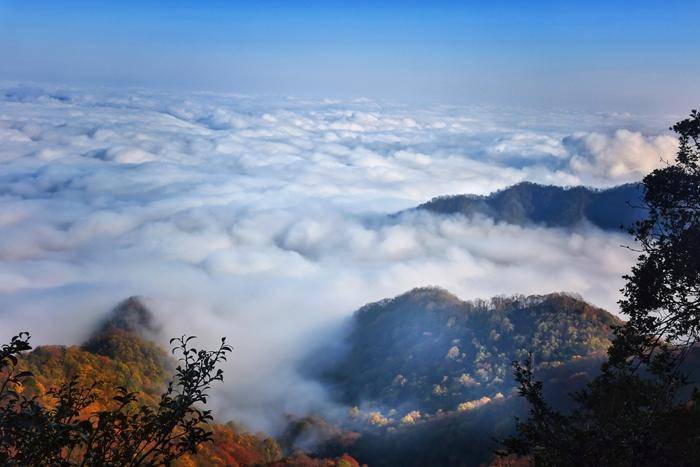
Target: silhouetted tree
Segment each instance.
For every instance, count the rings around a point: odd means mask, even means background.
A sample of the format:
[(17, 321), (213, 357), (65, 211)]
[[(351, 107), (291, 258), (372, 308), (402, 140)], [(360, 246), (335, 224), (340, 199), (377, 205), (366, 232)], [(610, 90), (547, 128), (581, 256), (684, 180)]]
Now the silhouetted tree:
[(683, 369), (686, 358), (696, 347), (700, 333), (700, 113), (694, 110), (687, 119), (677, 123), (671, 128), (679, 135), (679, 148), (674, 162), (654, 171), (643, 179), (645, 207), (649, 210), (647, 218), (636, 223), (631, 231), (641, 248), (637, 263), (627, 277), (620, 306), (629, 321), (615, 328), (615, 337), (600, 375), (581, 392), (574, 395), (575, 409), (566, 414), (555, 411), (545, 402), (542, 383), (535, 379), (532, 358), (515, 365), (514, 375), (520, 386), (520, 393), (530, 404), (530, 419), (518, 422), (518, 435), (505, 441), (505, 452), (531, 457), (536, 465), (700, 465), (700, 395)]
[(32, 377), (31, 373), (18, 371), (18, 359), (24, 351), (30, 350), (29, 334), (21, 333), (0, 349), (0, 464), (28, 466), (68, 466), (72, 465), (111, 466), (144, 466), (167, 465), (187, 452), (194, 453), (200, 444), (210, 440), (213, 434), (206, 426), (212, 419), (210, 411), (199, 407), (206, 404), (211, 383), (223, 380), (223, 372), (218, 367), (232, 349), (222, 339), (219, 348), (212, 350), (199, 350), (189, 346), (192, 337), (172, 338), (173, 353), (179, 353), (175, 375), (156, 406), (140, 404), (135, 393), (120, 387), (116, 388), (116, 394), (103, 410), (90, 411), (90, 407), (98, 398), (98, 383), (83, 387), (76, 378), (48, 391), (50, 404), (42, 404), (37, 397), (25, 396), (22, 382)]

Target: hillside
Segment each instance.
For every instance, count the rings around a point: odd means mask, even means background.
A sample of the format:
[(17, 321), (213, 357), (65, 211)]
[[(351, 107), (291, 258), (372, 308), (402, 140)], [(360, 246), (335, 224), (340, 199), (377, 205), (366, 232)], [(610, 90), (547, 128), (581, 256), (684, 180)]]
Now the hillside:
[(142, 399), (147, 402), (155, 402), (174, 366), (173, 362), (167, 352), (144, 336), (155, 331), (152, 326), (153, 316), (137, 297), (131, 297), (116, 306), (105, 320), (81, 346), (61, 346), (53, 345), (39, 346), (23, 357), (22, 366), (34, 374), (34, 379), (27, 382), (28, 389), (43, 395), (47, 389), (77, 376), (83, 383), (89, 384), (99, 381), (103, 382), (106, 388), (123, 386), (132, 391), (140, 391)]
[(478, 215), (486, 216), (498, 222), (520, 225), (536, 224), (551, 227), (572, 227), (586, 220), (604, 230), (620, 230), (621, 226), (628, 227), (644, 217), (646, 213), (645, 209), (640, 208), (643, 195), (641, 184), (628, 184), (602, 190), (598, 190), (580, 186), (567, 188), (556, 186), (548, 186), (527, 182), (523, 182), (493, 193), (487, 196), (461, 195), (438, 197), (413, 209), (447, 215), (460, 214), (467, 217)]
[[(348, 452), (354, 457), (373, 466), (422, 466), (431, 465), (474, 466), (491, 465), (530, 466), (528, 462), (497, 464), (498, 459), (492, 452), (498, 447), (495, 440), (512, 434), (516, 417), (526, 418), (528, 407), (516, 393), (499, 397), (485, 397), (475, 400), (458, 410), (427, 415), (423, 414), (411, 421), (401, 420), (382, 426), (370, 422), (362, 428), (350, 446), (331, 438), (319, 451), (319, 455), (335, 455), (339, 452)], [(538, 372), (538, 378), (544, 382), (545, 394), (550, 403), (559, 408), (566, 409), (571, 405), (567, 394), (584, 388), (586, 382), (598, 374), (601, 358), (591, 357), (576, 360), (554, 368), (543, 369)]]
[(460, 404), (501, 393), (507, 394), (514, 386), (511, 371), (512, 360), (524, 358), (531, 350), (538, 368), (554, 367), (576, 359), (604, 354), (611, 337), (610, 325), (620, 323), (614, 316), (573, 296), (562, 294), (522, 297), (497, 297), (487, 301), (465, 302), (440, 288), (416, 289), (392, 299), (366, 305), (354, 314), (352, 329), (345, 339), (346, 353), (337, 361), (328, 363), (321, 378), (328, 383), (339, 400), (350, 405), (369, 404), (396, 410), (400, 416), (414, 410), (429, 412), (457, 410)]
[[(152, 312), (137, 297), (132, 297), (119, 304), (83, 344), (79, 346), (40, 346), (21, 357), (19, 369), (31, 371), (35, 377), (25, 380), (25, 391), (30, 395), (35, 395), (48, 404), (50, 400), (45, 397), (48, 390), (75, 377), (84, 385), (100, 382), (100, 399), (85, 410), (86, 415), (102, 408), (105, 401), (115, 395), (111, 389), (121, 385), (132, 391), (138, 391), (142, 403), (155, 404), (174, 368), (174, 362), (167, 352), (148, 339), (155, 336), (159, 330)], [(252, 434), (233, 423), (212, 423), (213, 443), (204, 444), (196, 455), (186, 455), (176, 463), (182, 466), (240, 466), (289, 465), (315, 467), (349, 467), (358, 466), (357, 462), (349, 456), (340, 455), (336, 458), (313, 458), (303, 453), (293, 453), (292, 457), (286, 457), (277, 441), (263, 434)]]
[(538, 378), (544, 381), (546, 398), (557, 407), (567, 407), (569, 392), (581, 389), (598, 371), (612, 336), (611, 325), (621, 323), (615, 316), (572, 295), (554, 294), (535, 296), (495, 297), (489, 300), (464, 301), (440, 288), (418, 288), (396, 297), (369, 304), (355, 311), (339, 355), (329, 349), (313, 359), (317, 377), (325, 383), (338, 401), (353, 408), (348, 419), (339, 423), (343, 429), (333, 429), (313, 419), (300, 421), (296, 431), (303, 429), (323, 440), (317, 449), (319, 455), (337, 455), (343, 451), (370, 465), (479, 465), (493, 461), (494, 439), (512, 433), (515, 416), (524, 416), (526, 408), (517, 392), (512, 376), (512, 362), (533, 353)]

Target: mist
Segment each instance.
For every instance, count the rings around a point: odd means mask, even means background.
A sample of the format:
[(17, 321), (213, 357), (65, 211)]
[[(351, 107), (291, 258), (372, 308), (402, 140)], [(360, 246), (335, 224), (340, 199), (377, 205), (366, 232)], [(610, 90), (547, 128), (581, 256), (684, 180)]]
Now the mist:
[(388, 215), (440, 195), (465, 193), (484, 194), (524, 180), (548, 184), (605, 187), (639, 179), (676, 151), (676, 139), (653, 128), (667, 128), (668, 122), (639, 115), (453, 106), (418, 107), (374, 100), (314, 100), (209, 93), (177, 94), (135, 90), (49, 88), (12, 84), (0, 89), (0, 317), (2, 340), (25, 328), (33, 334), (33, 344), (78, 344), (116, 303), (131, 295), (145, 296), (163, 329), (163, 345), (171, 335), (194, 334), (206, 346), (225, 336), (235, 348), (222, 389), (217, 392), (213, 408), (220, 419), (234, 418), (250, 427), (275, 433), (285, 415), (336, 410), (319, 384), (301, 377), (298, 365), (317, 344), (338, 339), (345, 319), (360, 306), (419, 286), (438, 285), (465, 299), (520, 293), (573, 292), (615, 314), (623, 275), (634, 261), (636, 255), (623, 247), (633, 241), (625, 233), (605, 232), (589, 224), (566, 230), (497, 224), (486, 218), (439, 217), (426, 213), (405, 214), (390, 223)]

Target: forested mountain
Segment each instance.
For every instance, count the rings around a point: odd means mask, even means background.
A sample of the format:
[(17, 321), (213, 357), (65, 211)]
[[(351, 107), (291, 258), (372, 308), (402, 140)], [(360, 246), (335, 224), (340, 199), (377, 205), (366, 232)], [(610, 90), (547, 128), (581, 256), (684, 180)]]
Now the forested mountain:
[[(334, 456), (341, 452), (347, 452), (355, 458), (372, 466), (477, 466), (493, 465), (526, 466), (532, 465), (517, 459), (510, 459), (504, 464), (493, 452), (498, 446), (497, 440), (513, 434), (516, 416), (521, 419), (527, 417), (527, 406), (515, 392), (502, 396), (484, 397), (471, 401), (455, 411), (426, 414), (414, 412), (413, 417), (387, 422), (372, 412), (360, 416), (364, 417), (364, 425), (355, 429), (355, 438), (348, 442), (349, 434), (344, 432), (343, 438), (329, 436), (324, 444), (319, 445), (318, 455)], [(602, 356), (583, 358), (553, 368), (541, 369), (537, 374), (544, 383), (545, 397), (555, 407), (566, 410), (570, 407), (569, 394), (584, 388), (586, 383), (598, 374), (603, 360)]]
[(413, 209), (448, 215), (460, 214), (469, 217), (480, 215), (491, 218), (495, 221), (519, 225), (538, 224), (550, 227), (572, 227), (586, 220), (605, 230), (620, 230), (621, 226), (628, 228), (646, 215), (646, 210), (642, 208), (643, 190), (639, 183), (627, 184), (608, 189), (598, 190), (581, 186), (573, 187), (546, 186), (528, 182), (523, 182), (485, 196), (469, 195), (441, 196), (421, 205)]
[[(532, 353), (548, 399), (557, 407), (565, 402), (567, 393), (579, 389), (598, 372), (612, 335), (611, 326), (620, 323), (619, 319), (573, 295), (557, 294), (534, 296), (495, 297), (489, 300), (463, 301), (440, 288), (418, 288), (394, 298), (366, 305), (355, 312), (340, 355), (322, 362), (315, 361), (319, 379), (326, 382), (337, 401), (354, 407), (345, 426), (357, 434), (349, 444), (347, 432), (340, 435), (312, 420), (303, 420), (300, 425), (324, 439), (318, 454), (333, 455), (344, 451), (371, 465), (476, 465), (493, 460), (494, 438), (509, 435), (514, 427), (514, 416), (525, 416), (523, 402), (516, 395), (511, 363)], [(325, 357), (333, 352), (318, 352)]]
[(51, 387), (77, 376), (82, 382), (90, 384), (99, 380), (108, 388), (121, 386), (133, 391), (139, 391), (141, 398), (148, 402), (155, 402), (174, 366), (170, 356), (155, 343), (145, 338), (146, 334), (152, 332), (153, 316), (137, 297), (131, 297), (118, 305), (104, 321), (81, 346), (62, 346), (54, 345), (40, 346), (24, 356), (21, 365), (35, 376), (24, 384), (42, 395)]
[[(533, 352), (539, 376), (544, 380), (548, 401), (561, 404), (569, 392), (578, 389), (596, 373), (611, 338), (610, 326), (620, 322), (616, 317), (569, 294), (504, 297), (466, 302), (439, 288), (418, 288), (394, 298), (368, 304), (354, 313), (341, 352), (315, 352), (328, 358), (323, 361), (315, 359), (308, 363), (315, 377), (325, 382), (334, 398), (349, 409), (347, 416), (320, 414), (291, 422), (280, 440), (247, 432), (234, 423), (213, 423), (214, 442), (203, 445), (200, 452), (177, 461), (182, 465), (274, 465), (347, 466), (357, 465), (355, 458), (370, 465), (476, 465), (493, 460), (494, 438), (512, 433), (514, 416), (525, 415), (523, 402), (516, 396), (511, 371), (512, 361)], [(21, 366), (36, 376), (27, 381), (26, 390), (42, 398), (50, 387), (77, 375), (84, 384), (103, 380), (105, 389), (121, 386), (140, 391), (143, 403), (153, 404), (174, 366), (170, 356), (149, 339), (159, 332), (152, 315), (139, 299), (133, 297), (121, 303), (81, 346), (42, 346), (23, 356)], [(314, 458), (297, 450), (301, 445), (314, 452)], [(100, 409), (99, 401), (90, 409)], [(104, 398), (113, 396), (105, 390)]]
[(457, 410), (460, 404), (510, 391), (514, 386), (511, 371), (512, 361), (525, 358), (530, 351), (540, 368), (557, 366), (573, 360), (603, 354), (610, 343), (611, 325), (620, 323), (614, 316), (571, 295), (557, 294), (538, 296), (495, 297), (488, 301), (463, 301), (444, 290), (436, 288), (419, 288), (392, 299), (366, 305), (354, 314), (352, 329), (346, 339), (347, 352), (323, 371), (322, 376), (331, 386), (339, 400), (350, 405), (367, 404), (394, 409), (402, 415), (414, 410), (429, 412)]
[[(138, 391), (140, 401), (146, 404), (155, 404), (175, 366), (171, 356), (156, 344), (148, 339), (158, 332), (153, 315), (137, 297), (131, 297), (117, 306), (108, 317), (81, 346), (40, 346), (21, 357), (19, 364), (19, 369), (33, 372), (33, 377), (25, 380), (23, 389), (30, 395), (36, 395), (47, 404), (51, 403), (46, 391), (77, 376), (79, 384), (88, 385), (98, 383), (100, 398), (84, 410), (86, 415), (102, 409), (109, 398), (115, 396), (114, 388), (122, 386), (131, 391)], [(343, 467), (359, 466), (352, 457), (340, 455), (333, 459), (313, 458), (301, 452), (286, 452), (292, 457), (286, 457), (277, 441), (262, 434), (252, 434), (233, 423), (212, 423), (213, 442), (203, 444), (196, 455), (187, 454), (177, 461), (176, 466), (274, 466)]]

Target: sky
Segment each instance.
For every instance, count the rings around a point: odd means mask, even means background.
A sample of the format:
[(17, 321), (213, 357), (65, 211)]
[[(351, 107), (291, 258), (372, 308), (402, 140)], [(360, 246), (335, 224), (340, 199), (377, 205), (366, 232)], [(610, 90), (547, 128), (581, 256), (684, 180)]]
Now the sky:
[(694, 54), (700, 44), (697, 28), (700, 6), (696, 1), (479, 2), (351, 1), (123, 1), (119, 2), (0, 0), (0, 79), (91, 85), (124, 86), (344, 98), (360, 96), (408, 101), (472, 104), (523, 105), (546, 107), (684, 113), (700, 100), (700, 86), (697, 79), (700, 64)]

